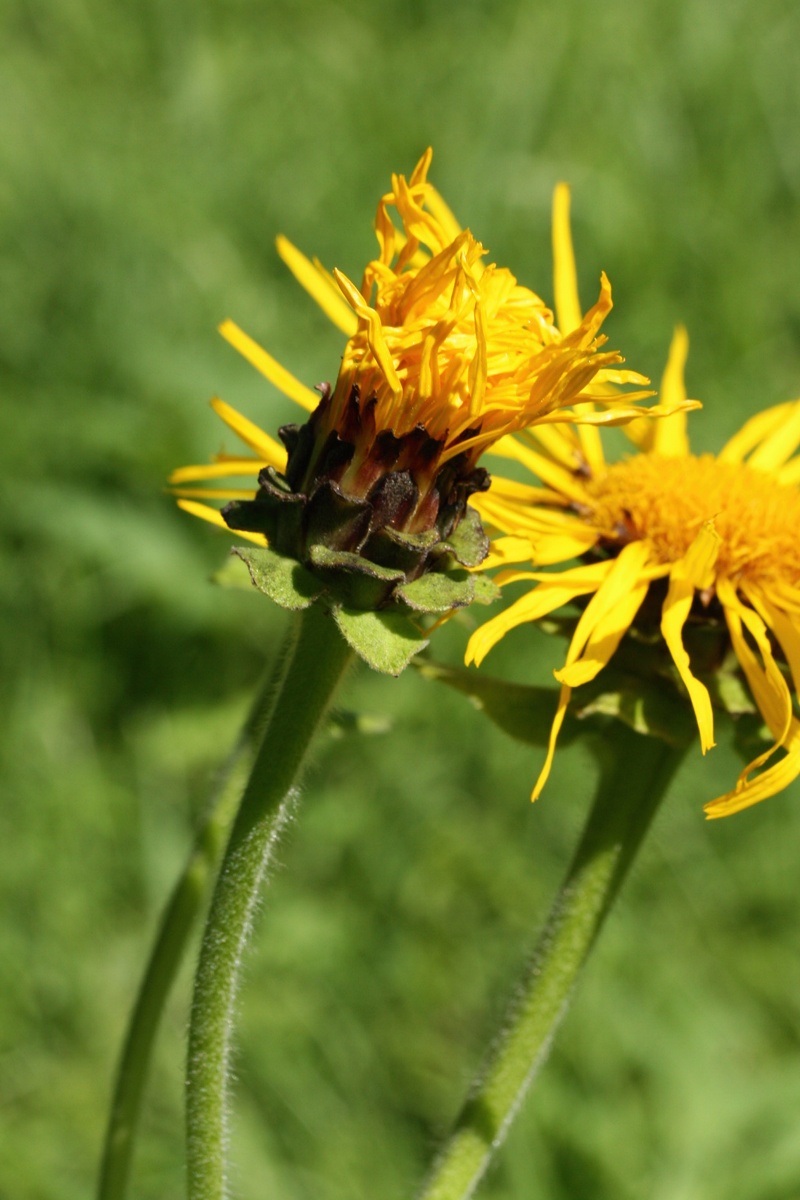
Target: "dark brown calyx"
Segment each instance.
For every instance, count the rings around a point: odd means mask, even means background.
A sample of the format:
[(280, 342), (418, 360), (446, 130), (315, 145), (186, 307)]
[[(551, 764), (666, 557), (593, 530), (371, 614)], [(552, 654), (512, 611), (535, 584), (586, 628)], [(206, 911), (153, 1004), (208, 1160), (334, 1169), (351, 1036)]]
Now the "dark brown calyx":
[(490, 480), (487, 471), (473, 467), (468, 453), (457, 454), (441, 464), (444, 442), (433, 439), (421, 425), (399, 437), (389, 430), (375, 430), (375, 399), (362, 403), (357, 387), (353, 388), (337, 428), (330, 428), (333, 399), (326, 385), (319, 404), (304, 426), (286, 425), (278, 432), (289, 454), (285, 474), (268, 467), (259, 474), (259, 489), (252, 501), (234, 501), (221, 510), (230, 529), (262, 533), (277, 553), (294, 558), (313, 570), (336, 571), (336, 555), (350, 574), (357, 569), (352, 556), (358, 556), (365, 570), (401, 572), (401, 583), (408, 583), (428, 571), (447, 569), (447, 565), (476, 566), (489, 548), (475, 513), (470, 514), (468, 544), (459, 546), (455, 536), (466, 513), (470, 495), (488, 488)]

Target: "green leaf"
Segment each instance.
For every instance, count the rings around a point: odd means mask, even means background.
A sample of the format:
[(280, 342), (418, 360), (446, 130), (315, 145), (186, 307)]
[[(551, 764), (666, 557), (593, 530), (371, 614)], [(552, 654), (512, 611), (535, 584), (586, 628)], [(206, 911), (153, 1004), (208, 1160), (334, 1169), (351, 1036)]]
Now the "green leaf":
[(211, 578), (212, 582), (222, 587), (243, 589), (250, 590), (253, 586), (253, 581), (247, 565), (242, 558), (232, 552), (219, 569), (212, 574)]
[(397, 568), (382, 566), (371, 562), (360, 554), (332, 549), (322, 544), (315, 544), (309, 548), (309, 557), (315, 567), (326, 570), (365, 574), (389, 582), (397, 582), (404, 577), (403, 572)]
[(698, 739), (698, 730), (690, 702), (667, 681), (659, 678), (625, 674), (606, 668), (594, 681), (575, 690), (569, 703), (573, 715), (580, 719), (598, 715), (616, 718), (638, 733), (655, 737), (674, 747), (687, 745)]
[(310, 548), (309, 555), (313, 565), (323, 576), (327, 590), (337, 602), (356, 609), (374, 610), (387, 600), (397, 583), (403, 580), (404, 574), (398, 569), (383, 567), (370, 562), (360, 555), (350, 552), (332, 550), (323, 545), (315, 545)]
[(306, 544), (310, 547), (323, 546), (335, 551), (346, 551), (360, 545), (366, 535), (370, 523), (371, 505), (365, 500), (353, 501), (343, 495), (336, 484), (326, 479), (314, 491), (307, 504), (304, 520)]
[(721, 669), (710, 675), (697, 674), (709, 690), (712, 706), (734, 715), (746, 714), (751, 715), (759, 712), (744, 680), (739, 673)]
[[(447, 667), (427, 660), (414, 665), (423, 677), (441, 682), (463, 693), (500, 728), (515, 739), (535, 746), (546, 747), (557, 703), (557, 692), (555, 688), (536, 687), (507, 682), (476, 671)], [(565, 722), (561, 741), (569, 741), (575, 732), (576, 722)]]
[[(559, 742), (566, 744), (591, 722), (592, 717), (611, 717), (621, 721), (638, 733), (653, 736), (672, 745), (687, 745), (697, 738), (697, 731), (691, 706), (678, 692), (659, 680), (647, 681), (637, 677), (606, 670), (595, 680), (573, 691)], [(499, 727), (516, 739), (531, 745), (546, 747), (557, 705), (558, 689), (516, 684), (464, 669), (447, 667), (431, 662), (423, 662), (417, 665), (421, 675), (446, 684), (463, 693)]]
[(474, 584), (473, 603), (489, 604), (494, 602), (499, 598), (501, 594), (500, 590), (494, 582), (488, 576), (481, 574), (473, 574), (472, 577)]
[(401, 599), (411, 608), (420, 612), (439, 613), (471, 604), (474, 594), (474, 581), (472, 576), (464, 570), (450, 573), (430, 572), (409, 583), (397, 588), (396, 597)]
[(421, 565), (430, 551), (435, 547), (439, 540), (437, 531), (431, 530), (416, 534), (409, 534), (386, 526), (370, 536), (362, 551), (371, 561), (383, 566), (401, 570), (405, 573), (410, 573)]
[(424, 637), (407, 616), (392, 611), (363, 611), (338, 605), (333, 610), (333, 615), (342, 634), (353, 649), (369, 666), (380, 672), (398, 676), (415, 655), (428, 644), (428, 639)]
[(738, 756), (746, 763), (751, 761), (765, 750), (772, 741), (770, 733), (759, 713), (753, 714), (743, 714), (733, 718), (733, 747)]
[(280, 555), (268, 548), (235, 547), (232, 552), (245, 563), (254, 586), (281, 607), (292, 610), (301, 610), (309, 607), (323, 591), (323, 585), (296, 560)]
[(579, 619), (579, 615), (568, 613), (562, 616), (547, 615), (536, 622), (536, 628), (541, 632), (551, 636), (563, 638), (568, 640), (572, 638)]
[(465, 514), (452, 534), (446, 539), (446, 543), (450, 548), (455, 557), (463, 566), (472, 567), (478, 566), (486, 557), (489, 549), (489, 540), (483, 528), (480, 517), (476, 510), (467, 506)]

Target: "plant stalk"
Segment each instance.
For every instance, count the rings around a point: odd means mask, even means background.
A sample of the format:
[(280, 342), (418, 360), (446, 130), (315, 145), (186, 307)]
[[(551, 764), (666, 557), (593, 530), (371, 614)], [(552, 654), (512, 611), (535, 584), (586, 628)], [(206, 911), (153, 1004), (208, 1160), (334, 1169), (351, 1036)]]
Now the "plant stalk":
[(219, 873), (205, 929), (194, 986), (187, 1069), (187, 1149), (189, 1200), (223, 1200), (226, 1190), (228, 1083), (236, 998), (243, 952), (256, 908), (262, 880), (282, 826), (291, 811), (296, 783), (310, 744), (354, 655), (328, 616), (315, 605), (296, 616), (284, 669), (270, 720), (253, 765)]
[(156, 1035), (163, 1010), (184, 956), (192, 929), (206, 901), (259, 740), (267, 721), (276, 690), (276, 677), (281, 678), (284, 666), (279, 660), (258, 693), (236, 744), (218, 776), (215, 787), (188, 858), (166, 906), (135, 1001), (117, 1069), (112, 1100), (104, 1142), (97, 1196), (99, 1200), (125, 1200), (137, 1128)]
[(495, 1151), (499, 1148), (536, 1074), (546, 1058), (558, 1026), (568, 1008), (575, 982), (685, 751), (617, 724), (601, 752), (601, 772), (598, 788), (582, 837), (527, 969), (517, 997), (490, 1054), (422, 1191), (418, 1200), (465, 1200), (472, 1196)]

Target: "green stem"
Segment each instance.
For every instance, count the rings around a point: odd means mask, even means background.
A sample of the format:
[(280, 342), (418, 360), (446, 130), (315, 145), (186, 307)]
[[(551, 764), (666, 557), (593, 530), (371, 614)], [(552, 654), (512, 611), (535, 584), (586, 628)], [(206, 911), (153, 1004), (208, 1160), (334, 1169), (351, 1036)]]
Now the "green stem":
[(480, 1074), (419, 1200), (465, 1200), (472, 1196), (495, 1150), (500, 1146), (533, 1078), (546, 1058), (557, 1028), (566, 1011), (577, 978), (684, 752), (618, 724), (604, 751), (598, 790), (580, 842), (524, 978), (518, 997), (504, 1023), (488, 1063)]
[(328, 617), (315, 605), (297, 617), (273, 714), (254, 763), (219, 874), (205, 930), (196, 977), (190, 1027), (187, 1072), (187, 1127), (188, 1183), (190, 1200), (222, 1200), (225, 1194), (227, 1134), (227, 1092), (235, 1002), (242, 955), (252, 921), (261, 882), (282, 825), (289, 814), (300, 769), (314, 735), (353, 656)]
[(220, 774), (191, 851), (165, 909), (132, 1012), (118, 1067), (104, 1144), (97, 1195), (99, 1200), (123, 1200), (126, 1193), (135, 1138), (153, 1047), (163, 1009), (181, 964), (193, 926), (204, 904), (254, 756), (257, 743), (263, 731), (276, 688), (275, 678), (284, 668), (279, 661), (255, 701), (236, 744)]

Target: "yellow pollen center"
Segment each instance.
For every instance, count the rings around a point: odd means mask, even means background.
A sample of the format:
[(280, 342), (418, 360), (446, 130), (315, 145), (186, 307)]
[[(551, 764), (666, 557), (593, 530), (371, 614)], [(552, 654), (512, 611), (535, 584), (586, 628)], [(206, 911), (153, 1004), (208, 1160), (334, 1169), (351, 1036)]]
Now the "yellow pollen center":
[(778, 580), (800, 587), (800, 492), (795, 486), (781, 486), (771, 474), (756, 470), (744, 464), (722, 462), (710, 455), (664, 458), (657, 455), (640, 455), (611, 466), (602, 479), (589, 481), (585, 488), (591, 499), (590, 520), (608, 539), (622, 543), (647, 539), (662, 562), (675, 562), (684, 555), (704, 523), (711, 520), (722, 541), (716, 567), (716, 576), (762, 584)]

